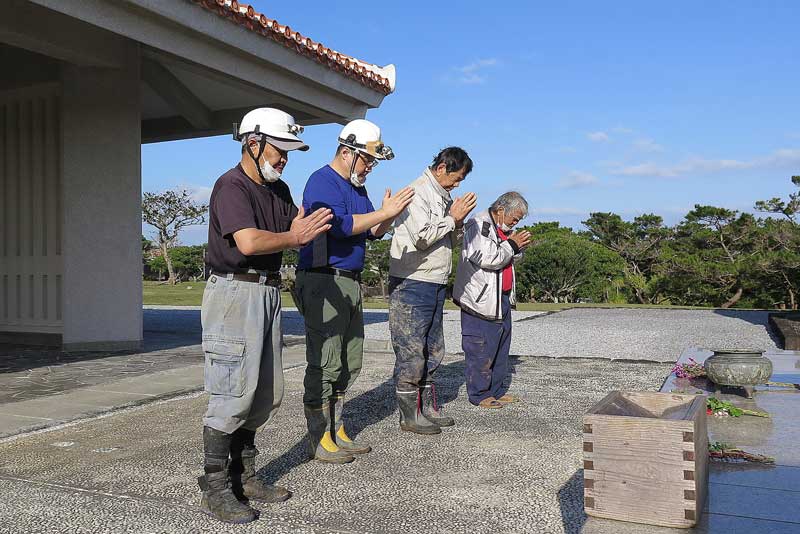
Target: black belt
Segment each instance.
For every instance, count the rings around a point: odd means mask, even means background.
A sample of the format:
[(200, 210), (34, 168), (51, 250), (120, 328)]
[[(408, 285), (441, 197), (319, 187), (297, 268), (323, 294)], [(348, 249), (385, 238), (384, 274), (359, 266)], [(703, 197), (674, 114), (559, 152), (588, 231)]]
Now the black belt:
[[(234, 280), (255, 283), (260, 283), (262, 274), (257, 273), (234, 273), (232, 277)], [(280, 287), (281, 283), (281, 277), (280, 272), (269, 272), (265, 274), (266, 279), (263, 283), (266, 285), (276, 287)], [(216, 276), (224, 278), (227, 278), (228, 274), (215, 273), (211, 276)]]
[(304, 271), (309, 272), (333, 275), (336, 276), (340, 276), (352, 279), (359, 282), (361, 281), (361, 272), (340, 269), (336, 268), (328, 267), (316, 267), (314, 268), (304, 269)]

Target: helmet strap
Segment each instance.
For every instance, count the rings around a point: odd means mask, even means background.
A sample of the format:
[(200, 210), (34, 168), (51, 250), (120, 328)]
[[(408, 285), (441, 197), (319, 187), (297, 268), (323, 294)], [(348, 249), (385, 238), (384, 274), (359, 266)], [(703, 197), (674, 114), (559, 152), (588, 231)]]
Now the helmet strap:
[(262, 184), (268, 183), (262, 172), (259, 160), (263, 153), (267, 142), (266, 137), (260, 135), (259, 142), (259, 151), (257, 157), (253, 152), (249, 143), (246, 143), (247, 151), (254, 163), (259, 176), (261, 178)]
[(352, 161), (350, 167), (350, 172), (348, 178), (349, 179), (353, 176), (358, 158), (360, 157), (360, 153), (357, 149), (351, 148), (351, 152), (353, 155)]

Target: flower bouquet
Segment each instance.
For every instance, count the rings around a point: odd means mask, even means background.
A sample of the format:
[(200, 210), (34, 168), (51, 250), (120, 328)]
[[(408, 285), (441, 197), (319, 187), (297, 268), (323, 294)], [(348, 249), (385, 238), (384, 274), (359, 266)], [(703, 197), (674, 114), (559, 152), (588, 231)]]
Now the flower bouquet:
[(692, 358), (689, 358), (686, 363), (681, 364), (677, 364), (672, 368), (672, 372), (679, 378), (690, 378), (688, 379), (706, 377), (706, 373), (703, 364), (699, 363)]

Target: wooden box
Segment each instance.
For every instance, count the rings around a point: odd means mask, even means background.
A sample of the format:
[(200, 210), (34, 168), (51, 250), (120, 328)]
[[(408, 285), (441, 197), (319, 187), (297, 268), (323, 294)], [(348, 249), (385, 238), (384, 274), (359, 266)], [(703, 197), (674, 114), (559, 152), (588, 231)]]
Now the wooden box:
[(687, 528), (694, 526), (703, 510), (707, 493), (708, 467), (708, 439), (706, 427), (706, 397), (702, 395), (685, 395), (651, 392), (612, 392), (590, 409), (584, 417), (584, 510), (590, 516), (670, 527)]

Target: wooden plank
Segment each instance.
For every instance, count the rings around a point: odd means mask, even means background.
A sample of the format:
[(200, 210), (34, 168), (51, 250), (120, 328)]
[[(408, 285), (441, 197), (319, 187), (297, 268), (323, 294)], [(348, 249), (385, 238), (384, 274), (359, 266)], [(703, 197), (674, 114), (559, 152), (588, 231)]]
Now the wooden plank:
[(707, 400), (706, 396), (699, 396), (693, 405), (691, 411), (694, 418), (695, 429), (694, 434), (696, 438), (694, 443), (695, 447), (695, 487), (696, 495), (695, 500), (696, 506), (696, 510), (702, 511), (705, 505), (708, 493), (708, 438), (707, 427), (706, 404)]
[[(612, 392), (584, 416), (584, 492), (586, 513), (592, 516), (671, 527), (688, 528), (695, 524), (703, 508), (707, 478), (707, 452), (700, 454), (708, 446), (705, 431), (705, 399), (689, 395), (676, 395), (651, 392)], [(621, 400), (638, 406), (655, 416), (643, 417), (603, 413), (627, 406)]]
[[(688, 409), (691, 404), (695, 399), (695, 395), (690, 395), (667, 393), (645, 392), (626, 392), (621, 395), (630, 401), (638, 404), (643, 408), (661, 417), (666, 417), (665, 411), (680, 410), (683, 408)], [(669, 417), (673, 419), (679, 419), (679, 417)], [(687, 419), (684, 415), (681, 419)]]
[(620, 396), (620, 393), (617, 391), (613, 391), (608, 394), (602, 399), (595, 404), (587, 411), (587, 415), (599, 413), (604, 407)]

